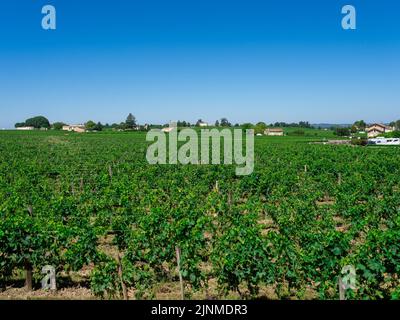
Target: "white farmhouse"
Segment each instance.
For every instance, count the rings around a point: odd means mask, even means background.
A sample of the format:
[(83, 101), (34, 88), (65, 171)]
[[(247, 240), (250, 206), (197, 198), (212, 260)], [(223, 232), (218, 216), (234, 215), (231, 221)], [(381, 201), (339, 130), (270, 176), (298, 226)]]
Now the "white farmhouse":
[(373, 138), (383, 134), (388, 133), (393, 131), (393, 128), (385, 125), (383, 124), (379, 124), (375, 123), (366, 128), (366, 133), (367, 131), (368, 138)]
[(64, 125), (62, 128), (63, 131), (75, 132), (82, 133), (86, 131), (86, 129), (84, 125), (80, 124), (78, 125)]

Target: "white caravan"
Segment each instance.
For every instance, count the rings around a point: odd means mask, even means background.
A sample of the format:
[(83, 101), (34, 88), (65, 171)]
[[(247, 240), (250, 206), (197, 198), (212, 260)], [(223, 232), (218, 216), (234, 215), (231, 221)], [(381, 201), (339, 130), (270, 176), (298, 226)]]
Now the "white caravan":
[(368, 144), (373, 145), (400, 145), (400, 138), (375, 138), (371, 139), (368, 139)]

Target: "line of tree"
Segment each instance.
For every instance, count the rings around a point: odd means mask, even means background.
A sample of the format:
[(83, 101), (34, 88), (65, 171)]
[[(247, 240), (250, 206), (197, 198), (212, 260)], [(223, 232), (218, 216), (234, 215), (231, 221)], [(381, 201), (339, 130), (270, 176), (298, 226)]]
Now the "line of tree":
[(276, 122), (269, 125), (272, 127), (287, 127), (304, 128), (312, 128), (312, 125), (307, 121), (301, 121), (297, 123)]
[(182, 121), (178, 120), (177, 122), (177, 126), (180, 127), (191, 127), (191, 123), (190, 122)]
[(396, 131), (400, 131), (400, 120), (396, 120), (398, 121), (394, 121), (390, 123), (390, 126), (394, 127)]
[[(136, 117), (130, 112), (125, 121), (120, 123), (104, 124), (90, 120), (85, 123), (85, 128), (90, 131), (102, 131), (103, 129), (126, 130), (146, 130), (153, 127), (163, 127), (160, 125), (150, 125), (140, 126), (137, 124)], [(62, 122), (56, 122), (51, 125), (47, 118), (43, 116), (38, 116), (27, 119), (25, 122), (16, 123), (15, 128), (24, 127), (32, 127), (36, 129), (48, 129), (61, 130), (66, 124)], [(240, 127), (244, 129), (255, 129), (255, 133), (262, 133), (267, 128), (267, 124), (264, 122), (259, 122), (255, 125), (251, 123), (244, 123), (240, 125), (237, 122), (234, 126), (229, 122), (227, 118), (224, 117), (215, 121), (214, 126), (217, 127)], [(363, 120), (358, 120), (348, 127), (333, 127), (331, 128), (337, 136), (349, 136), (350, 134), (365, 130), (368, 124)], [(269, 127), (283, 127), (306, 128), (312, 128), (312, 125), (307, 121), (301, 121), (297, 123), (276, 122), (269, 125)], [(177, 120), (177, 127), (189, 127), (194, 126), (188, 121), (183, 121)], [(396, 131), (400, 131), (400, 120), (392, 121), (389, 125), (395, 128)], [(201, 123), (205, 123), (200, 119), (193, 125), (199, 127)], [(170, 125), (165, 123), (164, 127)]]
[[(135, 130), (140, 128), (137, 123), (136, 118), (132, 113), (131, 114), (130, 112), (125, 121), (118, 124), (116, 123), (111, 124), (111, 125), (107, 123), (108, 124), (103, 125), (100, 123), (96, 124), (98, 128), (100, 124), (102, 127), (102, 129), (106, 129), (125, 130)], [(93, 125), (92, 122), (91, 125)]]
[(360, 120), (355, 122), (354, 123), (351, 128), (351, 132), (354, 133), (358, 132), (359, 131), (364, 131), (367, 125), (365, 121), (364, 120)]
[(42, 116), (35, 116), (37, 117), (30, 118), (25, 121), (26, 122), (17, 123), (15, 124), (15, 128), (26, 127), (32, 127), (36, 129), (40, 129), (44, 128), (45, 129), (49, 129), (50, 127), (50, 123), (48, 119), (46, 117)]
[(335, 127), (334, 129), (333, 127), (334, 134), (341, 137), (350, 136), (351, 134), (351, 129), (348, 127)]
[(89, 121), (85, 123), (85, 129), (89, 131), (102, 131), (104, 127), (104, 125), (100, 123), (102, 122), (95, 123), (94, 121), (90, 120)]

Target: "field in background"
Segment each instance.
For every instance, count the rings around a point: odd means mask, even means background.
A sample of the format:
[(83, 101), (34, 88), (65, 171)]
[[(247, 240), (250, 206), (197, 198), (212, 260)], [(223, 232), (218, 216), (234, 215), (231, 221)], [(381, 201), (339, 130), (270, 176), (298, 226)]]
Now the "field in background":
[[(357, 289), (346, 292), (350, 298), (400, 298), (400, 172), (399, 148), (382, 148), (318, 145), (307, 142), (335, 138), (332, 131), (305, 129), (303, 135), (291, 135), (296, 129), (289, 128), (285, 137), (255, 137), (255, 169), (252, 175), (241, 177), (235, 176), (235, 166), (148, 165), (145, 158), (146, 150), (145, 133), (124, 133), (108, 132), (85, 134), (58, 132), (28, 132), (0, 131), (0, 286), (6, 290), (0, 293), (0, 298), (123, 298), (180, 298), (179, 273), (183, 277), (185, 296), (189, 298), (299, 298), (338, 299), (337, 281), (343, 266), (352, 264), (357, 270)], [(32, 272), (33, 289), (40, 287), (41, 267), (49, 264), (56, 267), (60, 289), (58, 293), (26, 292), (22, 289), (26, 273)], [(180, 253), (180, 270), (177, 266), (177, 248)]]

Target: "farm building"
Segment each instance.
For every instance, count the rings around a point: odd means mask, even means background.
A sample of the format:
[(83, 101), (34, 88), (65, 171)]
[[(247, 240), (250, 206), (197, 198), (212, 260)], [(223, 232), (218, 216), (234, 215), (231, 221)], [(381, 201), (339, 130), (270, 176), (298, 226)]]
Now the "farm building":
[(382, 124), (373, 124), (366, 128), (366, 132), (367, 132), (369, 138), (373, 138), (385, 133), (392, 132), (393, 130), (393, 128)]
[(26, 131), (34, 130), (34, 127), (30, 126), (27, 126), (23, 127), (18, 127), (15, 129), (19, 130)]
[(204, 122), (199, 122), (199, 126), (202, 127), (208, 127), (209, 126), (208, 123)]
[(284, 134), (284, 132), (282, 128), (267, 128), (266, 130), (265, 128), (264, 134), (268, 136), (283, 136)]
[(84, 125), (66, 125), (64, 126), (63, 126), (62, 130), (65, 131), (75, 132), (82, 133), (86, 131), (86, 130)]
[(161, 131), (167, 133), (171, 132), (171, 131), (176, 128), (173, 127), (165, 127), (167, 128), (162, 128)]

